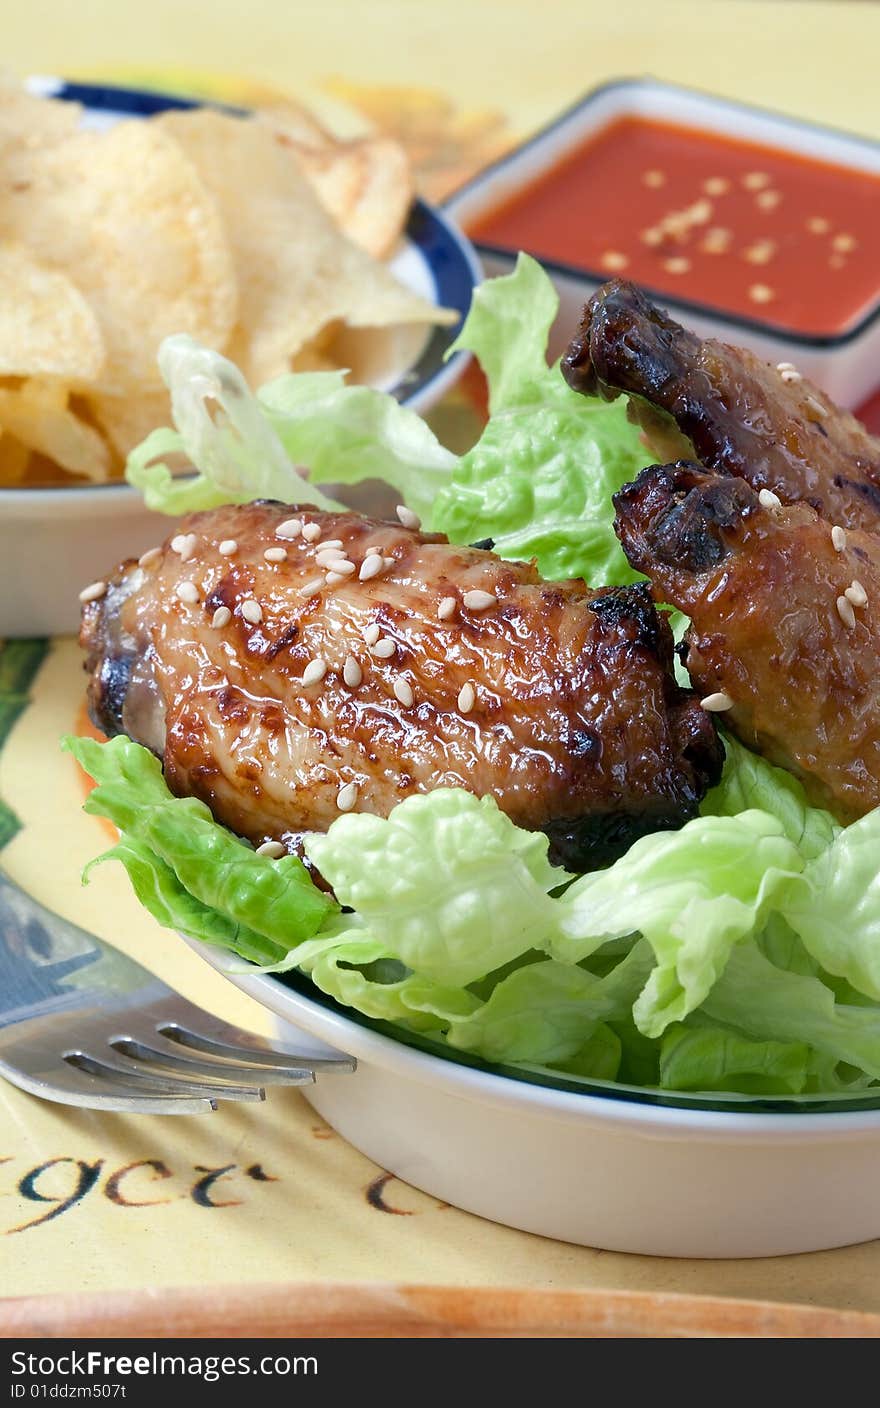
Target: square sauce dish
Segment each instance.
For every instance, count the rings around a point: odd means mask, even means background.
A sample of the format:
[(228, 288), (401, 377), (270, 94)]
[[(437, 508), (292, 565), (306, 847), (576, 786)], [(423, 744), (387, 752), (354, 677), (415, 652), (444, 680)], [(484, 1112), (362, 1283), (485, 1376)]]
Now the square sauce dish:
[(652, 80), (612, 82), (590, 93), (558, 120), (454, 194), (445, 207), (479, 247), (488, 276), (510, 271), (520, 248), (536, 256), (551, 273), (561, 297), (560, 340), (578, 319), (583, 303), (604, 282), (619, 275), (638, 284), (698, 334), (745, 346), (772, 363), (791, 363), (849, 410), (860, 407), (880, 386), (880, 255), (874, 235), (880, 221), (880, 143)]

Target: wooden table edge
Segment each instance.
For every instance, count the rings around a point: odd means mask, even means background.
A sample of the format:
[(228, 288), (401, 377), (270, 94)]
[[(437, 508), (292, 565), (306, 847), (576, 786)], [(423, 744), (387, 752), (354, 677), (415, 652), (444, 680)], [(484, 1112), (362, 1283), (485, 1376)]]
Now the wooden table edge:
[(537, 1290), (521, 1287), (463, 1287), (373, 1283), (290, 1283), (154, 1289), (0, 1298), (0, 1338), (254, 1339), (476, 1337), (574, 1337), (880, 1338), (880, 1314), (823, 1307), (711, 1296), (607, 1290)]

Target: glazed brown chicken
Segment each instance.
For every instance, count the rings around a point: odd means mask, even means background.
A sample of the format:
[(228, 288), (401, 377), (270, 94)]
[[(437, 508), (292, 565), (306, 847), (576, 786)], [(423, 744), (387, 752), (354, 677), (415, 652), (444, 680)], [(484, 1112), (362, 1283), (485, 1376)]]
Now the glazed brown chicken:
[(880, 624), (880, 542), (873, 535), (831, 526), (806, 505), (765, 507), (749, 484), (730, 476), (710, 474), (692, 463), (649, 467), (614, 497), (617, 531), (631, 564), (651, 577), (657, 595), (691, 617), (685, 664), (703, 697), (718, 693), (719, 716), (745, 743), (801, 777), (812, 800), (848, 822), (880, 804)]
[(295, 850), (303, 830), (325, 830), (343, 810), (387, 814), (403, 797), (446, 785), (491, 795), (517, 824), (549, 834), (553, 860), (573, 870), (607, 862), (643, 832), (684, 823), (720, 772), (722, 752), (711, 717), (673, 679), (671, 634), (643, 586), (589, 591), (581, 582), (543, 583), (532, 565), (502, 561), (487, 550), (452, 547), (440, 536), (346, 512), (331, 514), (265, 502), (192, 515), (170, 543), (120, 567), (84, 608), (81, 641), (88, 652), (90, 714), (107, 734), (124, 732), (160, 755), (172, 790), (204, 799), (217, 819), (257, 844), (274, 839)]
[(774, 491), (785, 503), (806, 502), (832, 524), (872, 531), (880, 531), (880, 444), (853, 416), (838, 407), (787, 363), (773, 368), (748, 351), (711, 340), (703, 341), (668, 317), (631, 284), (617, 279), (599, 289), (585, 308), (583, 322), (561, 362), (564, 376), (573, 389), (611, 399), (623, 393), (633, 397), (631, 411), (658, 459), (694, 458), (706, 468), (744, 477), (753, 488)]

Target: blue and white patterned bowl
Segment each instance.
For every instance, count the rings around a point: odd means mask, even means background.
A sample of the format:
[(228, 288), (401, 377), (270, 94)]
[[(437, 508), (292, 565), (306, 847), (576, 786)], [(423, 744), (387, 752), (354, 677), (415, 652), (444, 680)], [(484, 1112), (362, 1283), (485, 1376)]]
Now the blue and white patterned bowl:
[[(429, 330), (413, 358), (377, 384), (410, 408), (422, 414), (454, 384), (469, 359), (463, 352), (444, 360), (470, 306), (474, 286), (482, 279), (481, 264), (472, 244), (449, 219), (418, 197), (409, 216), (402, 247), (389, 266), (401, 281), (432, 302), (459, 313), (459, 322)], [(110, 126), (124, 118), (149, 117), (168, 109), (185, 110), (200, 106), (197, 101), (174, 95), (125, 87), (72, 82), (46, 77), (33, 77), (27, 86), (38, 95), (77, 102), (85, 109), (85, 125), (95, 129)], [(224, 110), (241, 114), (243, 110), (226, 106)]]
[[(17, 582), (17, 591), (0, 601), (0, 638), (70, 633), (79, 627), (78, 589), (122, 557), (137, 555), (166, 533), (168, 524), (144, 508), (140, 493), (123, 482), (49, 489), (0, 489), (0, 556), (8, 580)], [(402, 244), (390, 267), (400, 280), (438, 305), (457, 310), (458, 322), (399, 339), (396, 365), (385, 363), (373, 384), (391, 393), (406, 407), (422, 414), (450, 389), (466, 367), (469, 355), (460, 351), (445, 360), (470, 305), (473, 289), (482, 277), (480, 262), (471, 244), (449, 219), (421, 199), (415, 199)], [(71, 82), (51, 77), (33, 77), (27, 85), (35, 94), (78, 102), (85, 108), (85, 125), (98, 129), (130, 117), (146, 117), (164, 110), (196, 107), (200, 104), (178, 96), (124, 87)], [(53, 563), (52, 573), (44, 571), (47, 560)]]

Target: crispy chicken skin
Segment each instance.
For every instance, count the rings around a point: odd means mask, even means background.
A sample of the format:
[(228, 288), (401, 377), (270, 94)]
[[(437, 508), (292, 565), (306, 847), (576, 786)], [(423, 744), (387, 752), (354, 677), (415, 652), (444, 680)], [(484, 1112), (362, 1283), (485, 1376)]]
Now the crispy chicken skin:
[[(327, 829), (344, 806), (385, 816), (406, 796), (449, 785), (492, 796), (517, 824), (549, 834), (553, 860), (574, 870), (605, 863), (643, 832), (683, 824), (720, 772), (722, 752), (711, 717), (673, 679), (671, 634), (644, 586), (589, 591), (581, 582), (545, 583), (529, 564), (504, 562), (488, 551), (450, 546), (444, 538), (348, 512), (328, 513), (263, 502), (195, 514), (144, 566), (127, 561), (110, 578), (105, 596), (84, 606), (81, 640), (88, 657), (90, 715), (107, 734), (125, 732), (160, 755), (172, 790), (204, 799), (219, 820), (257, 844), (275, 838), (295, 850), (302, 831)], [(337, 543), (355, 569), (327, 583), (326, 542)], [(319, 541), (278, 536), (279, 527), (294, 516), (321, 530)], [(360, 581), (360, 569), (374, 548), (384, 561), (376, 575)], [(265, 560), (267, 548), (287, 550), (283, 562)], [(439, 608), (450, 597), (455, 605), (448, 618)]]
[(786, 503), (807, 502), (831, 523), (872, 531), (880, 529), (880, 444), (853, 416), (835, 406), (818, 388), (788, 369), (785, 374), (747, 351), (712, 340), (704, 341), (669, 318), (630, 283), (616, 279), (601, 287), (585, 307), (583, 321), (562, 360), (563, 375), (575, 390), (612, 399), (623, 393), (633, 397), (631, 411), (658, 459), (695, 458), (707, 469), (727, 472), (744, 479), (756, 489), (771, 489)]
[(880, 597), (880, 540), (859, 531), (836, 532), (806, 504), (765, 509), (751, 486), (734, 477), (708, 473), (692, 463), (648, 467), (614, 497), (617, 531), (630, 563), (651, 578), (656, 598), (675, 605), (691, 618), (685, 663), (702, 696), (722, 691), (734, 704), (719, 716), (743, 742), (801, 777), (812, 800), (848, 822), (880, 804), (880, 632), (876, 610)]

